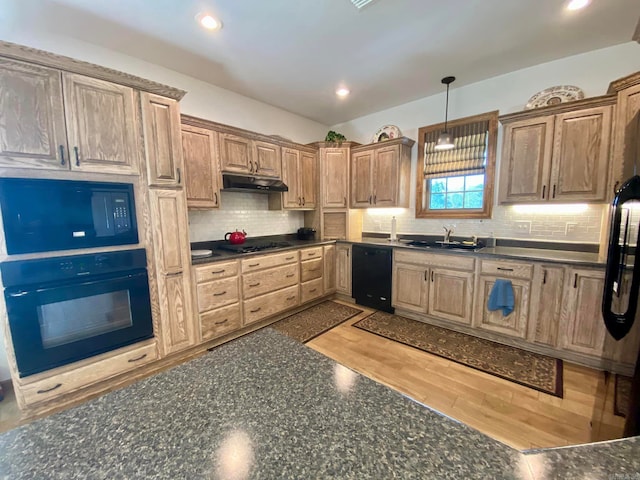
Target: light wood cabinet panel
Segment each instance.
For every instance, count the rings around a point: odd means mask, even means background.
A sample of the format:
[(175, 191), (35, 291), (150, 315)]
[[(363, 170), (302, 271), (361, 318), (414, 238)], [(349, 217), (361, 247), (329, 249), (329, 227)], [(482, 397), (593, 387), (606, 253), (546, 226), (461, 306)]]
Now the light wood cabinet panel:
[(314, 247), (302, 249), (300, 251), (300, 259), (301, 261), (308, 260), (316, 258), (320, 258), (322, 257), (322, 253), (323, 251), (321, 246), (319, 247)]
[(383, 148), (376, 150), (373, 164), (372, 179), (373, 205), (379, 207), (392, 207), (397, 205), (398, 201), (397, 196), (399, 168), (399, 146), (390, 146), (392, 147)]
[(317, 258), (317, 259), (305, 261), (300, 263), (300, 281), (303, 282), (308, 282), (308, 281), (320, 278), (323, 276), (323, 258)]
[(404, 249), (395, 249), (394, 254), (394, 261), (401, 263), (411, 263), (419, 265), (424, 265), (461, 270), (474, 271), (475, 265), (475, 259), (471, 256), (451, 255)]
[[(617, 93), (617, 103), (615, 111), (612, 163), (612, 186), (616, 188), (633, 176), (634, 166), (640, 156), (640, 83), (623, 89)], [(610, 198), (614, 197), (612, 191)]]
[(191, 307), (191, 294), (189, 276), (181, 274), (171, 274), (158, 279), (158, 290), (160, 301), (160, 321), (161, 327), (160, 338), (166, 355), (186, 348), (197, 343), (197, 336), (194, 312)]
[(262, 255), (258, 255), (245, 259), (241, 261), (241, 269), (242, 273), (252, 272), (286, 264), (297, 263), (299, 258), (299, 252), (294, 250), (276, 254)]
[(282, 180), (288, 187), (288, 191), (282, 193), (283, 203), (284, 208), (289, 209), (296, 209), (302, 207), (302, 196), (299, 188), (298, 175), (299, 156), (300, 152), (294, 149), (286, 148), (282, 150)]
[(219, 133), (220, 143), (220, 162), (222, 171), (240, 173), (253, 173), (254, 168), (253, 164), (251, 140), (240, 136), (227, 133)]
[(182, 182), (183, 164), (181, 141), (179, 105), (177, 101), (142, 91), (141, 95), (142, 113), (146, 158), (149, 185), (163, 187), (181, 186)]
[[(474, 273), (436, 268), (432, 268), (429, 275), (430, 279), (427, 314), (432, 316), (465, 324), (470, 325), (472, 320), (472, 316)], [(411, 288), (418, 289), (415, 285)]]
[(301, 150), (299, 161), (299, 185), (301, 193), (303, 207), (306, 209), (313, 209), (317, 207), (317, 187), (318, 181), (317, 170), (317, 155), (302, 151)]
[(607, 177), (609, 164), (610, 142), (612, 119), (612, 106), (585, 109), (575, 112), (556, 115), (554, 136), (555, 140), (552, 159), (551, 186), (551, 200), (560, 202), (565, 201), (601, 201), (606, 199)]
[(343, 208), (347, 207), (347, 200), (349, 197), (349, 148), (323, 148), (321, 154), (321, 163), (323, 183), (322, 202), (322, 207), (327, 208)]
[(497, 260), (481, 260), (480, 271), (483, 274), (491, 275), (509, 278), (516, 278), (531, 279), (533, 274), (533, 265), (531, 264), (518, 262)]
[(563, 299), (562, 295), (564, 283), (564, 267), (541, 265), (535, 265), (533, 279), (529, 329), (526, 340), (540, 344), (555, 347), (558, 343), (558, 330), (560, 322), (560, 316)]
[(362, 207), (367, 208), (373, 206), (372, 179), (373, 152), (367, 151), (353, 154), (351, 170), (351, 207), (356, 208)]
[(243, 307), (244, 325), (250, 324), (279, 313), (299, 305), (299, 287), (296, 283), (296, 285), (254, 298), (243, 301)]
[(188, 271), (190, 264), (190, 246), (188, 236), (187, 213), (184, 192), (177, 190), (153, 190), (149, 191), (153, 230), (155, 257), (156, 255), (156, 264), (160, 274), (166, 275)]
[(277, 145), (261, 141), (253, 140), (253, 163), (254, 161), (252, 172), (257, 175), (280, 178), (281, 174), (281, 147)]
[(490, 294), (497, 279), (496, 277), (482, 275), (478, 278), (475, 305), (474, 326), (478, 328), (519, 338), (525, 338), (527, 331), (527, 327), (530, 299), (531, 281), (513, 278), (511, 281), (514, 294), (514, 310), (508, 315), (504, 317), (502, 309), (491, 311), (488, 310), (487, 305)]
[(200, 313), (234, 303), (239, 302), (239, 296), (238, 277), (231, 277), (198, 284), (197, 287), (198, 309)]
[(59, 71), (26, 63), (0, 58), (0, 100), (2, 107), (0, 111), (0, 166), (11, 167), (69, 170), (69, 155), (65, 126), (61, 76)]
[(188, 125), (182, 125), (182, 150), (184, 159), (185, 181), (185, 188), (188, 208), (217, 208), (221, 205), (219, 201), (220, 195), (219, 169), (218, 160), (218, 134), (214, 131)]
[(200, 283), (213, 280), (237, 275), (239, 271), (238, 261), (233, 261), (229, 262), (218, 262), (208, 265), (199, 266), (195, 268), (196, 276), (196, 282)]
[(282, 198), (272, 195), (269, 200), (270, 209), (276, 209), (313, 210), (317, 205), (316, 199), (317, 165), (316, 155), (295, 149), (289, 148), (282, 148), (282, 177), (283, 181), (288, 187), (288, 191), (282, 193)]
[(323, 278), (319, 278), (314, 280), (306, 282), (300, 285), (300, 294), (301, 296), (300, 303), (305, 303), (313, 300), (322, 296), (323, 294)]
[(336, 245), (324, 245), (323, 250), (324, 272), (323, 276), (324, 280), (324, 294), (333, 293), (336, 289)]
[(427, 313), (427, 298), (429, 269), (425, 266), (397, 263), (394, 262), (392, 282), (392, 306), (419, 313)]
[(286, 287), (291, 285), (298, 284), (300, 278), (298, 264), (292, 264), (251, 273), (245, 273), (242, 277), (242, 291), (243, 299), (247, 299)]
[(242, 327), (241, 308), (240, 302), (231, 305), (217, 309), (209, 311), (200, 315), (200, 322), (203, 341), (210, 340), (234, 331)]
[(594, 356), (601, 356), (603, 352), (606, 330), (601, 311), (602, 296), (604, 284), (604, 271), (600, 270), (574, 269), (568, 269), (564, 287), (564, 297), (561, 315), (561, 323), (563, 327), (561, 338), (561, 347), (568, 350)]
[(138, 160), (139, 150), (137, 142), (137, 129), (135, 101), (136, 96), (131, 88), (96, 79), (63, 72), (63, 85), (66, 125), (71, 157), (71, 169), (80, 171), (121, 174), (134, 174), (138, 172)]
[(502, 165), (500, 171), (500, 202), (513, 202), (538, 201), (545, 200), (549, 194), (550, 168), (550, 159), (553, 146), (553, 138), (554, 116), (544, 116), (543, 117), (515, 122), (505, 125), (502, 155)]
[(350, 297), (352, 293), (352, 284), (351, 280), (352, 276), (351, 272), (352, 268), (351, 259), (351, 245), (337, 244), (336, 247), (336, 288), (337, 292), (346, 295)]

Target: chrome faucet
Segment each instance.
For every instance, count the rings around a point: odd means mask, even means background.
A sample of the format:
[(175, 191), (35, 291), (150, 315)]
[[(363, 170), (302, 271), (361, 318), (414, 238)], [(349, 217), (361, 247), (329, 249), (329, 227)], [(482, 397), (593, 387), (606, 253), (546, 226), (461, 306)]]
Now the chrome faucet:
[(444, 231), (445, 229), (444, 239), (444, 243), (450, 243), (450, 238), (453, 232), (453, 228), (448, 228), (445, 226), (443, 226)]

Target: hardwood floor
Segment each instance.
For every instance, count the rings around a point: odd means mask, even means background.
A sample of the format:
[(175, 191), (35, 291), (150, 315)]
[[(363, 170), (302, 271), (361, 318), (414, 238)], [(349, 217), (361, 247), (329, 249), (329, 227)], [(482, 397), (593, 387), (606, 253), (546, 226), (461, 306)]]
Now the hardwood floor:
[(614, 376), (606, 376), (603, 372), (564, 362), (564, 398), (558, 398), (499, 378), (350, 326), (370, 314), (371, 310), (366, 311), (309, 342), (307, 346), (372, 379), (388, 386), (444, 414), (462, 422), (504, 443), (521, 450), (535, 448), (564, 446), (617, 438), (623, 434), (624, 418), (613, 415)]

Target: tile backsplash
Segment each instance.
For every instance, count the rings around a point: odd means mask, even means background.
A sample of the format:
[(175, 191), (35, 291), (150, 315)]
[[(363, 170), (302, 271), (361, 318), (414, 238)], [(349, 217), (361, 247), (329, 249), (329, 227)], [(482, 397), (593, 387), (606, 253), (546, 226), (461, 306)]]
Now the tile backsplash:
[(226, 232), (245, 229), (249, 237), (294, 233), (300, 228), (304, 226), (304, 212), (290, 211), (268, 211), (268, 194), (241, 192), (221, 192), (221, 208), (213, 210), (189, 210), (189, 219), (190, 241), (195, 242), (223, 239)]
[(485, 220), (459, 219), (416, 219), (413, 209), (370, 209), (365, 211), (363, 222), (363, 231), (386, 233), (390, 232), (392, 215), (397, 218), (397, 234), (444, 234), (443, 226), (453, 227), (455, 236), (469, 236), (476, 235), (482, 237), (493, 235), (499, 238), (529, 239), (566, 242), (599, 243), (601, 227), (606, 229), (606, 221), (603, 226), (603, 213), (607, 213), (607, 205), (594, 204), (578, 206), (547, 205), (534, 207), (528, 210), (512, 206), (494, 206), (493, 218)]

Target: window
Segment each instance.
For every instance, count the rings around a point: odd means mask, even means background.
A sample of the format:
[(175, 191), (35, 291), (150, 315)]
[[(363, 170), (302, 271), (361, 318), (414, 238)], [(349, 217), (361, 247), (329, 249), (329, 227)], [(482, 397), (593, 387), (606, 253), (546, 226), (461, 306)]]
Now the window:
[(416, 218), (490, 218), (492, 209), (497, 132), (498, 111), (448, 122), (448, 129), (454, 136), (455, 149), (444, 151), (436, 151), (434, 147), (438, 136), (444, 128), (443, 124), (419, 128), (418, 177), (424, 179), (418, 183), (416, 199)]

